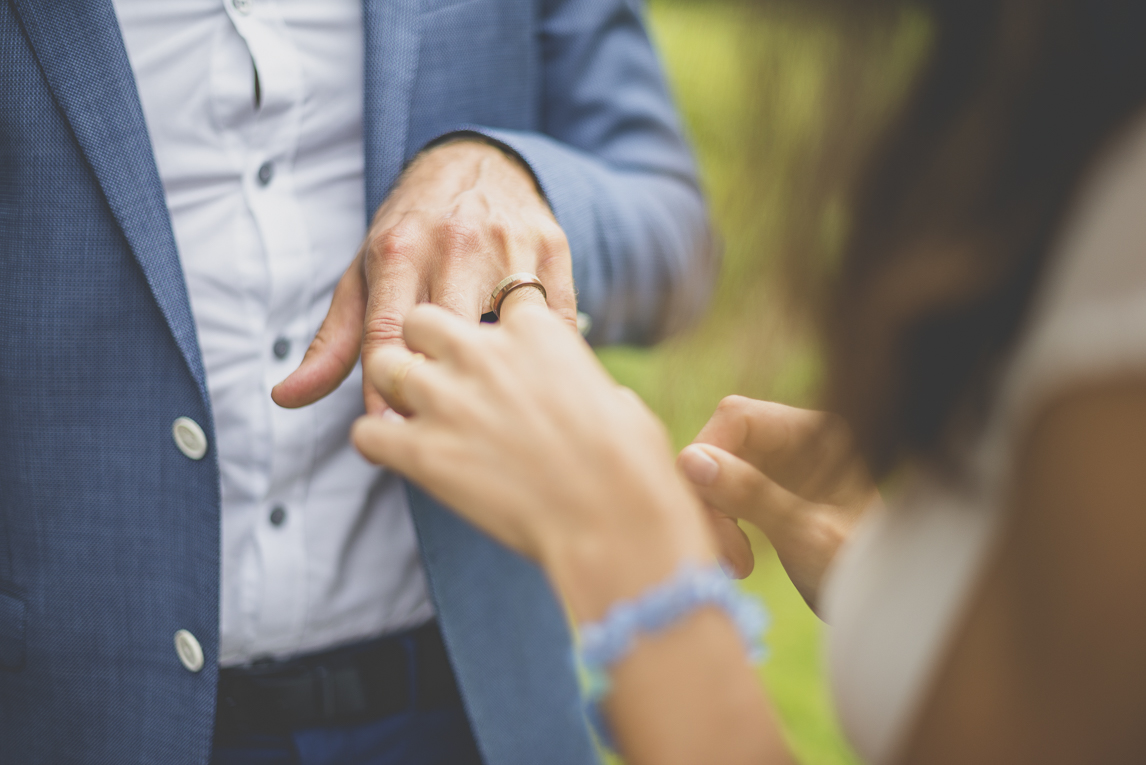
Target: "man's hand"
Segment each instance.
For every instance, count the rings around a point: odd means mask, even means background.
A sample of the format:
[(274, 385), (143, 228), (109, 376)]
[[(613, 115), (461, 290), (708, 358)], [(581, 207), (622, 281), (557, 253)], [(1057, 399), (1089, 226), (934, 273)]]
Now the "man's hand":
[[(768, 536), (788, 574), (809, 605), (815, 608), (824, 571), (863, 513), (881, 499), (863, 461), (855, 449), (849, 429), (841, 419), (829, 414), (735, 396), (726, 398), (691, 445), (682, 450), (677, 463), (716, 519), (743, 519), (755, 524)], [(740, 550), (740, 542), (730, 528), (719, 536), (726, 558), (728, 549)]]
[[(475, 323), (490, 309), (489, 294), (503, 277), (519, 272), (535, 273), (547, 289), (549, 309), (576, 328), (576, 305), (569, 246), (528, 169), (493, 145), (465, 139), (433, 147), (415, 159), (376, 215), (360, 251), (336, 287), (329, 312), (299, 367), (271, 391), (274, 402), (286, 408), (303, 407), (333, 392), (352, 370), (361, 352), (365, 363), (381, 348), (404, 345), (402, 331), (405, 316), (417, 303), (433, 302)], [(387, 405), (364, 375), (363, 389), (367, 412), (378, 413)]]

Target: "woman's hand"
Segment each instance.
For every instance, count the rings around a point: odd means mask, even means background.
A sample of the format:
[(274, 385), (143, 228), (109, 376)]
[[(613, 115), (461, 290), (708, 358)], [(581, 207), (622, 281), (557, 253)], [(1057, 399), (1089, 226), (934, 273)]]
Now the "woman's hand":
[(524, 287), (507, 297), (498, 326), (474, 326), (436, 306), (422, 305), (410, 311), (403, 329), (408, 348), (426, 355), (426, 362), (410, 366), (410, 352), (391, 347), (366, 360), (365, 373), (392, 406), (399, 395), (412, 415), (405, 419), (395, 414), (361, 417), (351, 434), (356, 445), (370, 460), (389, 466), (427, 488), (432, 494), (505, 544), (542, 563), (581, 620), (597, 618), (614, 599), (634, 596), (672, 573), (683, 559), (704, 563), (713, 559), (711, 538), (698, 502), (678, 475), (663, 427), (639, 400), (617, 387), (579, 336), (545, 308), (538, 291)]
[(879, 494), (853, 444), (849, 430), (840, 417), (737, 396), (725, 398), (692, 444), (678, 456), (678, 465), (712, 512), (750, 521), (767, 535), (792, 581), (808, 603), (815, 609), (823, 573), (863, 512), (879, 500)]
[[(498, 327), (474, 326), (438, 307), (425, 305), (410, 311), (403, 331), (408, 348), (426, 354), (427, 361), (413, 364), (408, 352), (392, 348), (366, 361), (365, 371), (390, 405), (411, 413), (406, 419), (395, 413), (362, 417), (354, 427), (352, 438), (366, 457), (402, 472), (496, 538), (541, 563), (579, 621), (598, 620), (617, 599), (634, 598), (669, 577), (686, 560), (705, 566), (715, 559), (710, 530), (699, 502), (676, 469), (665, 430), (641, 401), (612, 381), (581, 338), (545, 308), (538, 292), (523, 287), (507, 297)], [(642, 635), (637, 649), (612, 667), (613, 689), (604, 707), (628, 763), (656, 764), (789, 762), (779, 733), (732, 622), (715, 608), (700, 609), (661, 633)]]

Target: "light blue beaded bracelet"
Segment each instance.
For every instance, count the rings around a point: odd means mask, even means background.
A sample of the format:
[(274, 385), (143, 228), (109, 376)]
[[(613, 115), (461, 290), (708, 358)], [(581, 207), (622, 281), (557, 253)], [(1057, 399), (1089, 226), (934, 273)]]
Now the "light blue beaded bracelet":
[(686, 563), (667, 581), (651, 588), (635, 599), (615, 603), (600, 621), (586, 624), (580, 628), (579, 660), (585, 683), (587, 714), (602, 743), (612, 747), (612, 741), (599, 709), (599, 702), (610, 689), (608, 670), (631, 652), (640, 633), (660, 633), (701, 607), (714, 606), (725, 611), (735, 624), (753, 661), (760, 661), (765, 654), (761, 636), (769, 624), (768, 614), (761, 603), (741, 593), (718, 566), (700, 567)]

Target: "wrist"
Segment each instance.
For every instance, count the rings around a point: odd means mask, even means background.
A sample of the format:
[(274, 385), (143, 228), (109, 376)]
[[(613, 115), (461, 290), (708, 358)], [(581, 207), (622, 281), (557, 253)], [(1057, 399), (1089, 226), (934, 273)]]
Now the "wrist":
[(678, 501), (669, 506), (661, 504), (642, 511), (613, 510), (607, 521), (578, 533), (566, 533), (553, 540), (542, 552), (543, 562), (555, 586), (563, 596), (577, 621), (581, 622), (599, 619), (615, 601), (635, 597), (671, 576), (685, 563), (705, 565), (715, 561), (715, 547), (698, 507), (689, 502)]
[(458, 131), (441, 136), (425, 145), (410, 164), (411, 168), (424, 157), (436, 157), (451, 162), (479, 159), (484, 156), (512, 168), (521, 180), (527, 182), (546, 207), (550, 206), (547, 198), (531, 166), (518, 152), (508, 145), (475, 131)]

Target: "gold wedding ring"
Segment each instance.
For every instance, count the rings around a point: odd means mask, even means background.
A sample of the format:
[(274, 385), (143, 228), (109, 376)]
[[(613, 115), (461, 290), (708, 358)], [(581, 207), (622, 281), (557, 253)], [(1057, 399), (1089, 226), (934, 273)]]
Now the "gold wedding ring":
[(520, 288), (531, 287), (538, 289), (545, 300), (547, 296), (546, 290), (540, 280), (533, 274), (526, 272), (522, 272), (509, 275), (497, 284), (491, 295), (491, 310), (499, 319), (501, 308), (506, 298), (514, 291)]
[(404, 395), (403, 389), (407, 376), (411, 369), (425, 362), (425, 356), (420, 353), (412, 353), (409, 357), (396, 365), (390, 374), (388, 403), (395, 412), (404, 416), (409, 416), (412, 412)]

